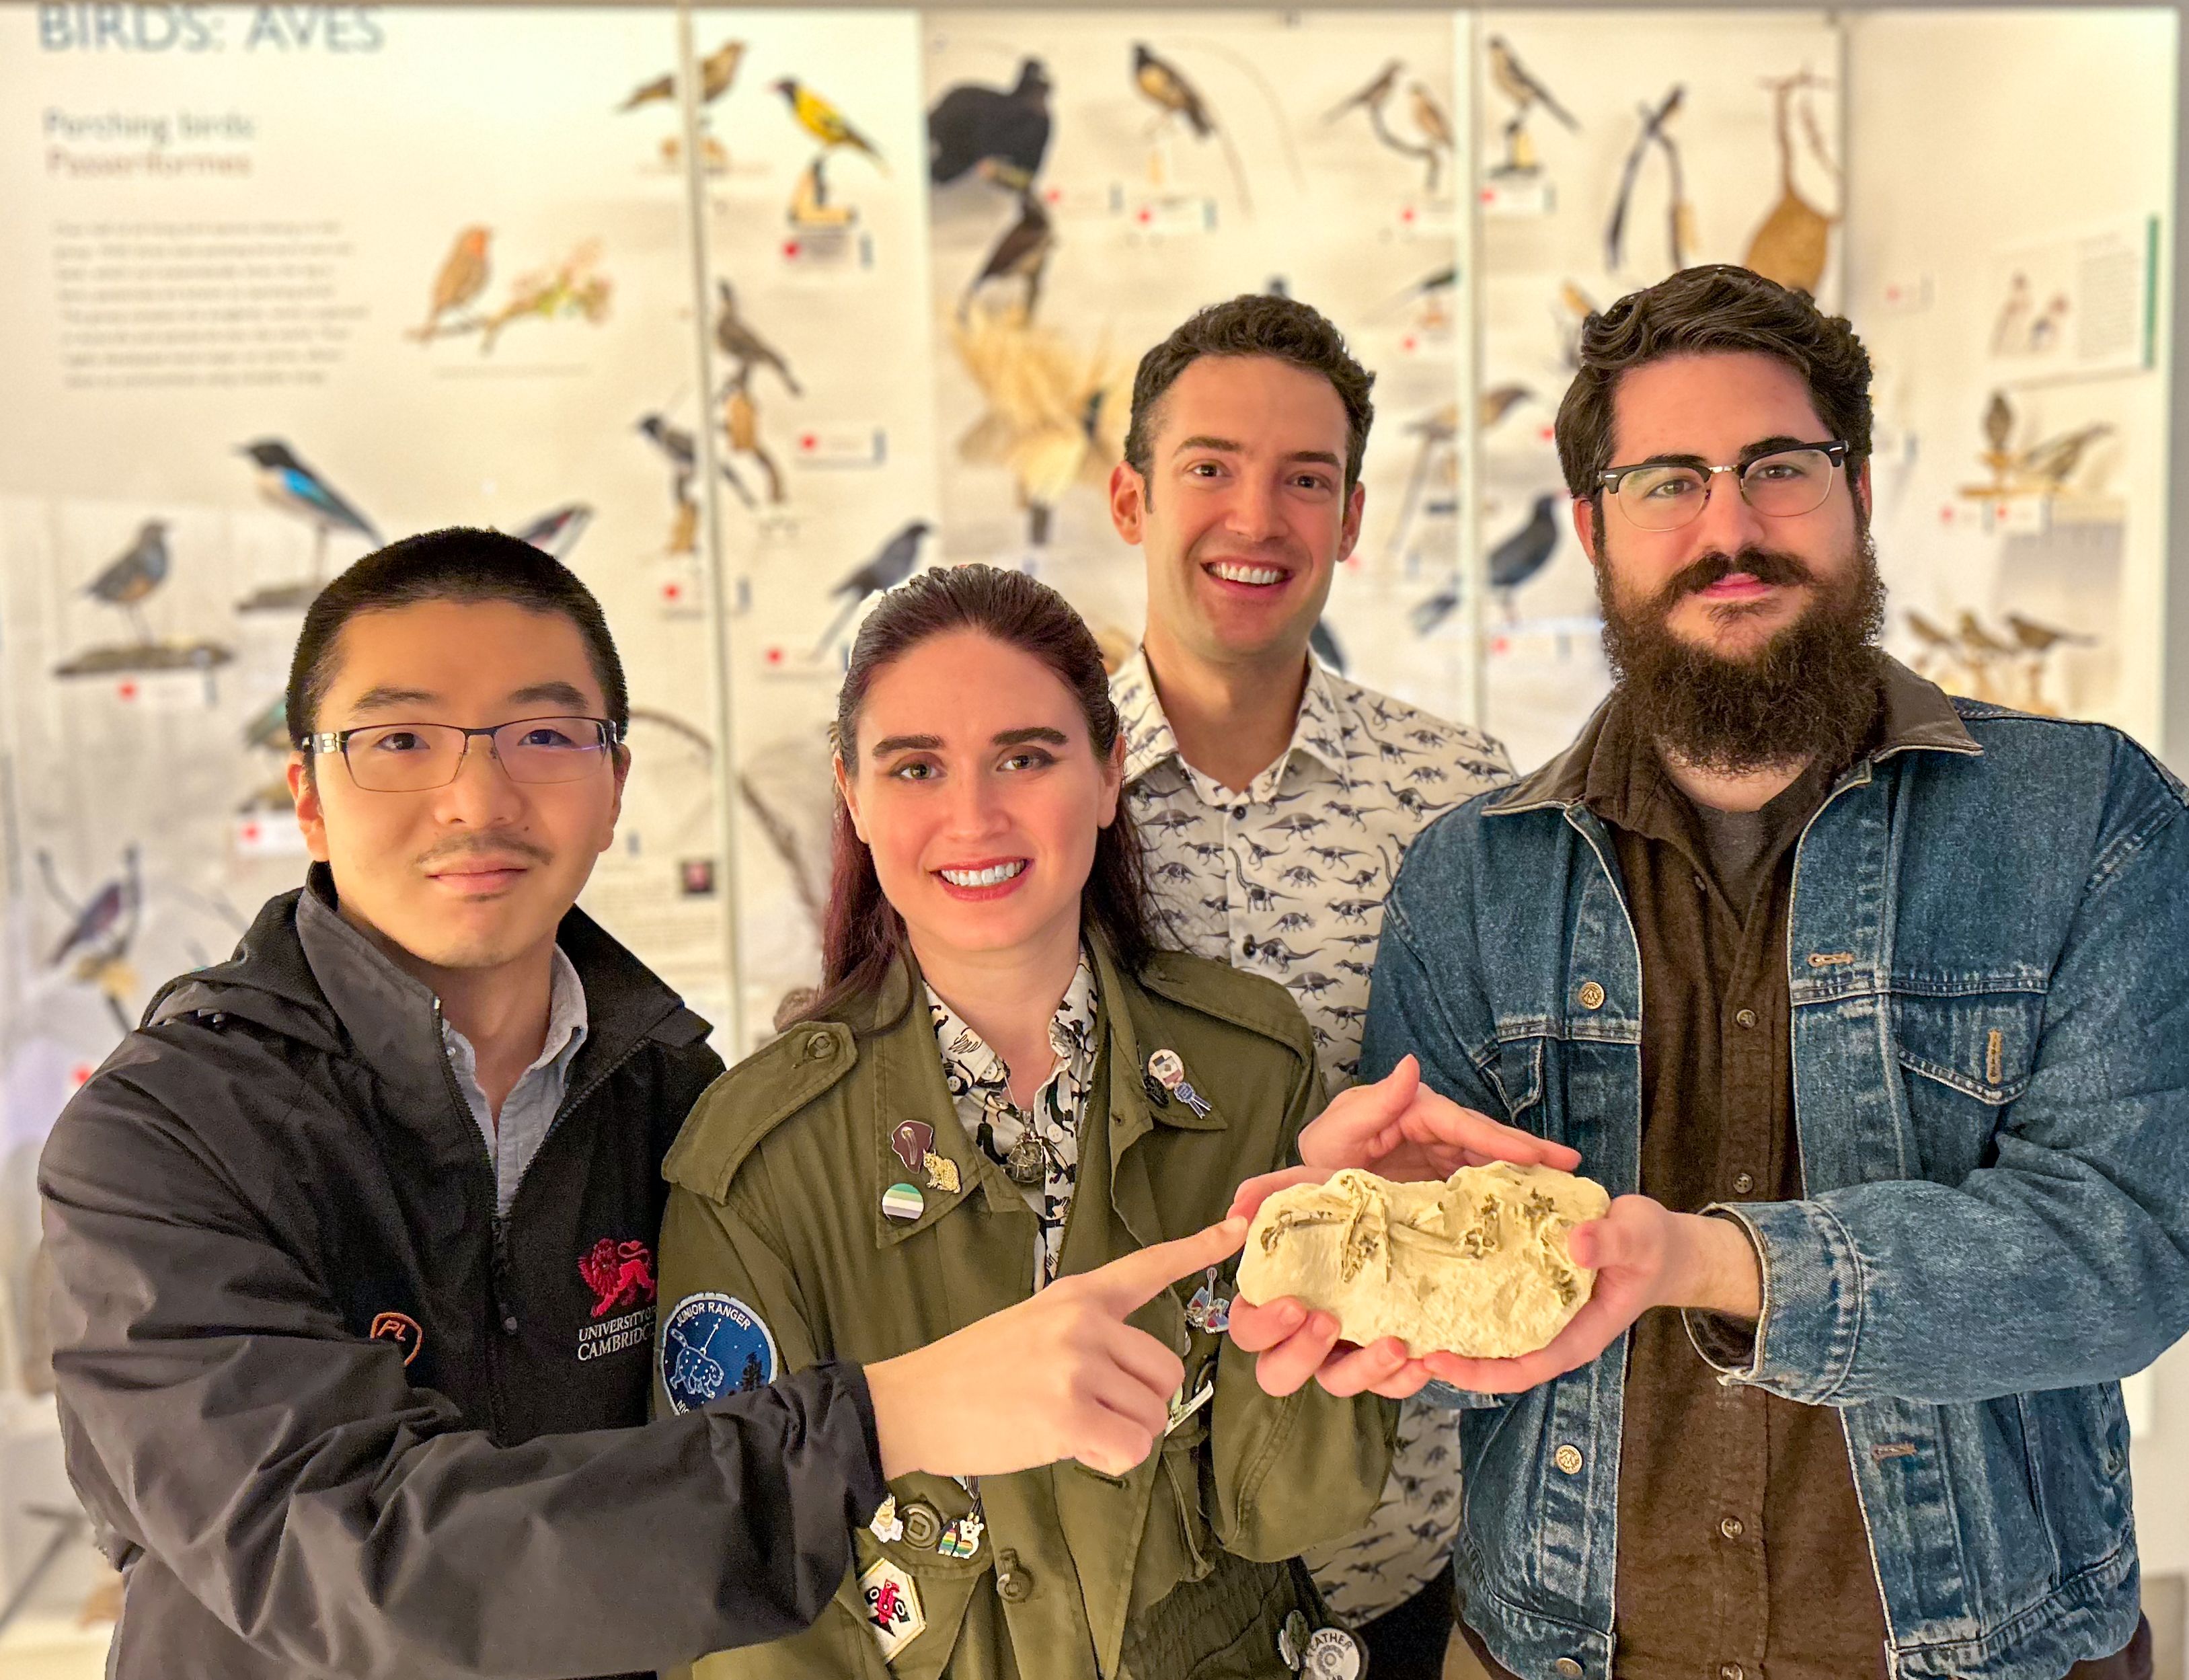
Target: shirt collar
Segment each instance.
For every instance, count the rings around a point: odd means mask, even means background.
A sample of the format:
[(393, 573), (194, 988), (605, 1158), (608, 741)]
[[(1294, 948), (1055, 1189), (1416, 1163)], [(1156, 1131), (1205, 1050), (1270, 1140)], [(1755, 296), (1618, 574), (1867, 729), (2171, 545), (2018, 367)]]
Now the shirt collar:
[[(1168, 759), (1177, 758), (1184, 763), (1174, 733), (1163, 710), (1143, 647), (1116, 671), (1111, 686), (1127, 744), (1124, 777), (1128, 785)], [(1349, 756), (1343, 744), (1349, 724), (1345, 701), (1332, 674), (1309, 654), (1307, 679), (1292, 737), (1278, 762), (1287, 766), (1295, 754), (1304, 754), (1331, 771), (1347, 788), (1352, 785)]]
[[(1940, 750), (1975, 755), (1982, 750), (1945, 693), (1890, 656), (1880, 654), (1880, 716), (1869, 744), (1856, 762), (1873, 762), (1909, 750)], [(1572, 744), (1488, 803), (1487, 814), (1503, 814), (1555, 805), (1570, 806), (1587, 800), (1604, 789), (1594, 769), (1601, 748), (1617, 735), (1617, 689), (1589, 719)]]
[[(1008, 1090), (1010, 1073), (1006, 1064), (930, 986), (925, 987), (938, 1048), (947, 1071), (955, 1072), (973, 1087)], [(1049, 1023), (1049, 1042), (1059, 1067), (1092, 1062), (1097, 1020), (1096, 983), (1093, 968), (1083, 949), (1077, 969)]]
[[(584, 987), (573, 963), (557, 944), (551, 948), (549, 1018), (540, 1052), (526, 1071), (527, 1075), (552, 1063), (566, 1069), (585, 1042), (590, 1027)], [(441, 1027), (448, 1049), (460, 1071), (476, 1075), (476, 1051), (470, 1041), (444, 1016)]]

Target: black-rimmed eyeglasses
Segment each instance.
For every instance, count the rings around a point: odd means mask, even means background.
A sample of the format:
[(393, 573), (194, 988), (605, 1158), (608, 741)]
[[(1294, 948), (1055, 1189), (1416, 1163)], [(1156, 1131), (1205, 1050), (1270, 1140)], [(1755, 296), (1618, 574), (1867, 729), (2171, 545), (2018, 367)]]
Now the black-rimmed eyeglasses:
[(620, 728), (609, 720), (582, 716), (557, 716), (520, 719), (485, 728), (416, 722), (379, 724), (316, 733), (307, 738), (306, 749), (319, 755), (340, 753), (356, 786), (374, 791), (421, 791), (447, 786), (456, 779), (473, 737), (487, 737), (492, 755), (513, 781), (531, 783), (567, 783), (584, 779), (605, 762), (620, 738)]
[(1844, 466), (1851, 446), (1844, 440), (1781, 448), (1756, 456), (1744, 464), (1707, 467), (1659, 461), (1610, 468), (1599, 474), (1598, 484), (1613, 496), (1630, 523), (1656, 532), (1677, 529), (1699, 518), (1707, 503), (1717, 474), (1734, 473), (1743, 498), (1759, 513), (1773, 518), (1793, 518), (1815, 511), (1828, 497), (1836, 471)]

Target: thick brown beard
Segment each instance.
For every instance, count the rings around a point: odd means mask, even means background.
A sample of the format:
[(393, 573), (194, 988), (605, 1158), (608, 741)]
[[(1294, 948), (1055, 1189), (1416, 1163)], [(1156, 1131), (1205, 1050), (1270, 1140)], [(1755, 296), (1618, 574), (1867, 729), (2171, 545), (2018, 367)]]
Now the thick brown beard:
[[(1866, 519), (1860, 520), (1851, 563), (1828, 582), (1797, 557), (1782, 552), (1746, 548), (1735, 556), (1709, 554), (1681, 570), (1641, 607), (1629, 610), (1615, 599), (1608, 561), (1596, 567), (1604, 647), (1621, 701), (1632, 722), (1664, 752), (1698, 769), (1721, 775), (1820, 761), (1837, 767), (1851, 761), (1873, 721), (1881, 677), (1875, 642), (1882, 630), (1886, 595)], [(1798, 618), (1743, 659), (1728, 659), (1684, 641), (1669, 627), (1669, 614), (1686, 596), (1736, 572), (1748, 572), (1765, 583), (1807, 585), (1813, 598)]]

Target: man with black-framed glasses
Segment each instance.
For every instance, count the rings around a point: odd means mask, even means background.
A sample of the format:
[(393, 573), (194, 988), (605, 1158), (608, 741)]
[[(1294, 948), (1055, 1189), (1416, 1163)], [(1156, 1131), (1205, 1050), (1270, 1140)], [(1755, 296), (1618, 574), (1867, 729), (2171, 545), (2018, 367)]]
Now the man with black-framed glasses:
[(693, 1101), (721, 1071), (703, 1021), (574, 903), (597, 857), (613, 842), (628, 764), (625, 675), (597, 601), (561, 563), (510, 536), (457, 529), (409, 538), (359, 561), (308, 610), (289, 676), (290, 784), (313, 860), (304, 886), (268, 902), (229, 961), (174, 980), (59, 1118), (39, 1166), (54, 1273), (54, 1366), (70, 1474), (127, 1587), (109, 1671), (118, 1680), (259, 1680), (325, 1673), (416, 1680), (648, 1672), (804, 1629), (827, 1606), (895, 1474), (1023, 1468), (978, 1433), (982, 1361), (963, 1338), (1010, 1335), (991, 1323), (868, 1368), (826, 1363), (649, 1423), (663, 1157)]
[(1413, 843), (1386, 908), (1362, 1053), (1365, 1078), (1416, 1054), (1426, 1083), (1452, 1100), (1572, 1146), (1616, 1199), (1568, 1241), (1593, 1297), (1547, 1349), (1514, 1360), (1427, 1355), (1411, 1377), (1459, 1410), (1468, 1502), (1460, 1547), (1464, 1633), (1490, 1674), (1571, 1680), (1815, 1680), (1973, 1674), (1995, 1680), (2148, 1677), (2119, 1383), (2189, 1329), (2189, 804), (2181, 783), (2118, 731), (1948, 697), (1877, 650), (1884, 597), (1869, 536), (1870, 364), (1848, 323), (1745, 269), (1679, 273), (1588, 320), (1556, 433), (1578, 534), (1595, 568), (1615, 688), (1571, 747), (1535, 773), (1445, 816)]

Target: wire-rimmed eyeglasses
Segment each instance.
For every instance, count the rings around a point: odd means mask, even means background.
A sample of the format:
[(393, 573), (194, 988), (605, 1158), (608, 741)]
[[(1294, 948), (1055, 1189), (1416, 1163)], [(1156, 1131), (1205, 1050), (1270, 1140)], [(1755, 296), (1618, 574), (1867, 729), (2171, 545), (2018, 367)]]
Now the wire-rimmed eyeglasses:
[(353, 780), (361, 789), (377, 791), (421, 791), (444, 787), (455, 781), (473, 737), (487, 737), (493, 757), (514, 782), (534, 783), (566, 783), (585, 779), (605, 761), (621, 738), (619, 726), (608, 720), (585, 716), (556, 716), (514, 720), (497, 726), (479, 727), (419, 722), (379, 724), (313, 734), (306, 741), (307, 750), (320, 755), (340, 753)]
[(1689, 523), (1704, 512), (1718, 474), (1733, 473), (1743, 498), (1758, 512), (1771, 518), (1793, 518), (1815, 511), (1828, 497), (1836, 471), (1845, 465), (1850, 444), (1837, 439), (1775, 450), (1735, 465), (1709, 466), (1660, 461), (1609, 468), (1598, 475), (1598, 484), (1612, 495), (1627, 520), (1641, 529), (1665, 532)]

